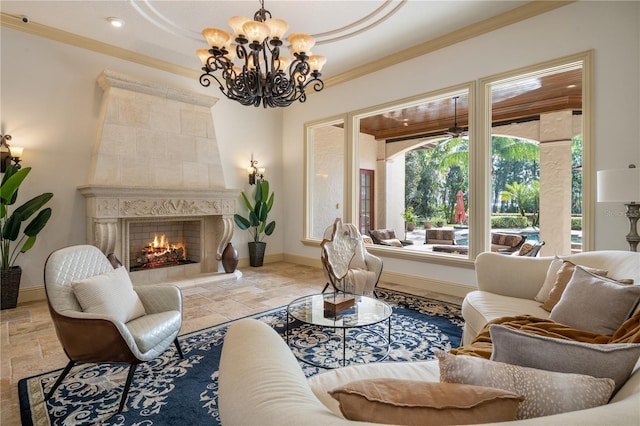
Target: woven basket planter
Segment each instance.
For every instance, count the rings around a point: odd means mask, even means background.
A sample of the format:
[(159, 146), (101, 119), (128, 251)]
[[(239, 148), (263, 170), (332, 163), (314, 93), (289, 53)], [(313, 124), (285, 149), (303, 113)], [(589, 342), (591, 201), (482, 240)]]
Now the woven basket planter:
[(17, 306), (17, 302), (21, 278), (21, 273), (22, 271), (20, 266), (14, 266), (7, 270), (0, 270), (1, 306), (1, 310), (14, 308)]

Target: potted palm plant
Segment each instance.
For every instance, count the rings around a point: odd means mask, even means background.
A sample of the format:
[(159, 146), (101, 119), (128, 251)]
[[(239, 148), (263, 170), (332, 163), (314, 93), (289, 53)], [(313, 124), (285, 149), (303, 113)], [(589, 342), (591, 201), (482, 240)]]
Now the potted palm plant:
[(249, 213), (249, 217), (245, 217), (238, 214), (234, 214), (234, 220), (236, 224), (240, 229), (249, 231), (253, 240), (248, 243), (249, 248), (250, 266), (262, 266), (267, 243), (263, 241), (264, 237), (272, 234), (276, 225), (275, 221), (268, 222), (268, 215), (273, 205), (274, 199), (274, 193), (269, 194), (269, 183), (265, 180), (258, 180), (256, 184), (255, 192), (252, 203), (243, 191), (241, 194)]
[(401, 215), (405, 222), (405, 230), (407, 231), (411, 231), (415, 230), (417, 218), (417, 216), (414, 212), (414, 210), (413, 206), (410, 206), (405, 209), (405, 211), (401, 213)]
[[(0, 189), (0, 267), (1, 309), (16, 308), (22, 270), (20, 266), (15, 265), (16, 260), (20, 254), (30, 250), (35, 244), (37, 235), (45, 226), (51, 215), (51, 208), (41, 208), (53, 197), (53, 193), (44, 193), (33, 198), (16, 208), (12, 208), (16, 202), (19, 188), (22, 183), (31, 170), (30, 166), (20, 170), (15, 165), (9, 165), (3, 177)], [(29, 221), (26, 227), (22, 228), (22, 223)]]

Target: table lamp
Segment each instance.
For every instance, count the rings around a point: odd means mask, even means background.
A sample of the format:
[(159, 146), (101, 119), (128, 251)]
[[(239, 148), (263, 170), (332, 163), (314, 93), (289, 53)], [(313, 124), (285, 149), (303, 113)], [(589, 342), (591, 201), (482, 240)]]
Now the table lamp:
[(640, 240), (637, 230), (637, 223), (640, 216), (640, 204), (636, 203), (640, 200), (640, 171), (633, 163), (626, 169), (622, 169), (602, 170), (597, 172), (597, 202), (613, 202), (624, 203), (627, 209), (626, 214), (630, 222), (630, 229), (629, 234), (625, 237), (630, 247), (630, 251), (637, 251), (637, 247)]

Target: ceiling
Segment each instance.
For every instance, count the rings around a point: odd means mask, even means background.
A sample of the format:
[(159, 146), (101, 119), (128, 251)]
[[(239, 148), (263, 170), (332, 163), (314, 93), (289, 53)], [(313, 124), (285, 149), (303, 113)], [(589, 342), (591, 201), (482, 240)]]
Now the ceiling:
[[(356, 77), (358, 70), (384, 67), (409, 58), (398, 55), (421, 54), (508, 24), (562, 5), (567, 2), (508, 0), (437, 1), (433, 0), (356, 0), (348, 1), (326, 0), (265, 1), (264, 7), (275, 17), (289, 22), (289, 32), (305, 32), (315, 36), (317, 43), (311, 52), (327, 57), (327, 63), (322, 71), (322, 80)], [(200, 30), (207, 27), (215, 27), (229, 30), (227, 19), (235, 14), (250, 17), (260, 8), (259, 0), (223, 1), (184, 0), (180, 1), (156, 0), (58, 1), (11, 1), (1, 0), (0, 6), (5, 26), (7, 17), (28, 17), (28, 24), (17, 18), (10, 19), (12, 27), (37, 34), (64, 33), (63, 39), (78, 36), (112, 46), (163, 62), (183, 70), (183, 74), (197, 76), (201, 66), (195, 50), (206, 46)], [(403, 117), (372, 117), (362, 122), (363, 130), (383, 139), (402, 137), (409, 135), (444, 132), (454, 124), (454, 103), (450, 98), (397, 112)], [(575, 79), (575, 74), (563, 77), (550, 77), (542, 86), (523, 93), (495, 93), (494, 97), (505, 98), (495, 119), (508, 120), (556, 107), (563, 103), (576, 103), (574, 96), (581, 95), (581, 85), (572, 91), (558, 90), (570, 84), (565, 81)], [(457, 104), (458, 126), (467, 126), (468, 99), (463, 95)], [(125, 20), (123, 28), (114, 28), (107, 20), (110, 16)]]
[[(436, 39), (530, 3), (522, 0), (481, 0), (463, 1), (407, 0), (378, 0), (326, 1), (310, 0), (285, 1), (265, 0), (265, 7), (274, 17), (286, 20), (289, 24), (288, 34), (295, 32), (310, 33), (318, 42), (311, 52), (327, 57), (328, 61), (322, 72), (325, 80), (368, 63), (386, 58), (407, 48)], [(236, 15), (251, 17), (261, 7), (258, 0), (229, 1), (199, 0), (168, 1), (163, 0), (56, 1), (1, 0), (0, 7), (2, 13), (15, 16), (27, 16), (32, 26), (40, 24), (108, 44), (198, 71), (201, 65), (195, 54), (196, 49), (207, 47), (201, 34), (203, 28), (214, 27), (228, 30), (227, 18)], [(124, 19), (125, 25), (121, 28), (114, 28), (107, 21), (108, 16)]]
[[(582, 68), (576, 68), (524, 79), (507, 84), (497, 85), (491, 90), (493, 126), (536, 120), (542, 114), (555, 111), (570, 110), (575, 114), (582, 113)], [(441, 136), (449, 136), (448, 131), (457, 125), (467, 131), (468, 124), (469, 102), (468, 95), (463, 94), (456, 97), (447, 97), (392, 111), (360, 119), (360, 130), (377, 138), (392, 142), (414, 137), (427, 138)]]

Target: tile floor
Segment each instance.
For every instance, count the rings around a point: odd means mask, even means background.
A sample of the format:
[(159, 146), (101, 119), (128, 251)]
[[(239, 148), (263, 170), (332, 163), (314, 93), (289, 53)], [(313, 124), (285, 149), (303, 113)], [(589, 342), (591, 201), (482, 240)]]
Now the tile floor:
[[(183, 322), (181, 333), (193, 331), (285, 305), (295, 298), (320, 292), (324, 285), (323, 272), (318, 268), (281, 262), (265, 265), (259, 268), (242, 268), (242, 278), (219, 281), (182, 289), (183, 297)], [(20, 419), (17, 383), (22, 378), (64, 367), (68, 361), (57, 339), (45, 300), (21, 305), (14, 309), (0, 311), (1, 342), (0, 351), (0, 426), (20, 425)], [(381, 286), (450, 302), (461, 303), (460, 298), (438, 294), (424, 290), (380, 282)]]

